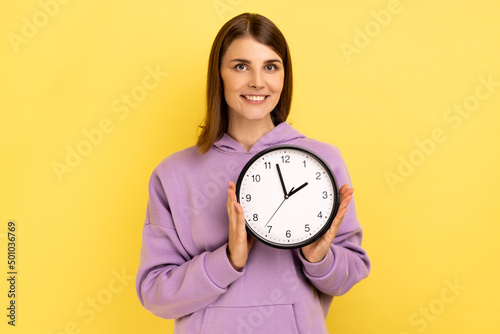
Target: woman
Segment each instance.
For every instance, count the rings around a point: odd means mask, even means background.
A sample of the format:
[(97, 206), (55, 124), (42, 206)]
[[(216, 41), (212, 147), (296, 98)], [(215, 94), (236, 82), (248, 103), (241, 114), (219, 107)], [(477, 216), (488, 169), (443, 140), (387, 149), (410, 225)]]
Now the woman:
[[(149, 187), (150, 195), (143, 233), (141, 256), (136, 285), (139, 298), (144, 307), (159, 317), (175, 319), (176, 333), (328, 333), (325, 321), (333, 296), (343, 294), (369, 274), (370, 263), (365, 251), (361, 248), (362, 230), (355, 213), (350, 177), (337, 147), (305, 137), (286, 122), (292, 98), (292, 68), (289, 50), (285, 38), (273, 23), (262, 15), (245, 13), (230, 20), (221, 29), (216, 37), (210, 54), (207, 85), (207, 115), (197, 145), (173, 154), (160, 163), (152, 174)], [(316, 152), (331, 166), (341, 187), (339, 211), (329, 231), (316, 242), (297, 250), (274, 249), (255, 240), (246, 233), (243, 209), (236, 200), (234, 183), (243, 167), (255, 153), (278, 144), (296, 144)]]

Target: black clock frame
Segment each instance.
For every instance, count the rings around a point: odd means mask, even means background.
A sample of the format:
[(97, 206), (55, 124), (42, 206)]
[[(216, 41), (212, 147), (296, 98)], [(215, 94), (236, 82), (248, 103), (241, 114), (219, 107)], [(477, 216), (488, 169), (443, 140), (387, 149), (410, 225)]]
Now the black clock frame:
[(272, 247), (282, 249), (294, 249), (303, 247), (308, 245), (319, 239), (330, 227), (338, 211), (340, 200), (339, 187), (334, 173), (329, 165), (316, 153), (304, 147), (296, 145), (277, 145), (265, 149), (255, 154), (245, 165), (239, 175), (236, 186), (236, 195), (238, 203), (240, 203), (240, 192), (241, 184), (246, 173), (253, 163), (261, 157), (266, 154), (273, 151), (287, 149), (301, 151), (311, 156), (319, 162), (324, 167), (332, 181), (335, 193), (335, 201), (329, 217), (322, 229), (310, 238), (304, 241), (297, 243), (289, 244), (275, 243), (263, 238), (250, 227), (245, 218), (246, 229), (254, 238)]

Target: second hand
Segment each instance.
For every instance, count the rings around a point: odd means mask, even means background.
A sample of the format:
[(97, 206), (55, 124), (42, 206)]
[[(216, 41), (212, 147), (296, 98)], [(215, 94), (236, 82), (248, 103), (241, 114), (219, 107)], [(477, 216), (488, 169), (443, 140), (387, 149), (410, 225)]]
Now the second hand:
[(280, 205), (279, 206), (268, 221), (265, 225), (266, 228), (268, 224), (269, 223), (276, 213), (280, 208), (287, 198), (284, 198)]

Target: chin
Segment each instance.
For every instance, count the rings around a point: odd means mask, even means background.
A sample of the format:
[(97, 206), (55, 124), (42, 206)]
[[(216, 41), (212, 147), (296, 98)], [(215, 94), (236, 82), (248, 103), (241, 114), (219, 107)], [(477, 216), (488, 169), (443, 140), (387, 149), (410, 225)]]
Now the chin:
[(271, 111), (265, 111), (267, 112), (257, 113), (247, 112), (242, 113), (243, 117), (248, 120), (258, 122), (263, 122), (268, 120), (271, 119)]

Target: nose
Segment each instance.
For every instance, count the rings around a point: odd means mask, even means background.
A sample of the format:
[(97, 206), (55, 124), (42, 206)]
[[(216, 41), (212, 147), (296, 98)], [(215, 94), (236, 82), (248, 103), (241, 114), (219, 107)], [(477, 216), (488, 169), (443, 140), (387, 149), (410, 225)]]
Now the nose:
[(249, 85), (250, 87), (260, 89), (258, 88), (263, 88), (265, 85), (265, 81), (261, 72), (259, 71), (253, 71), (250, 78)]

